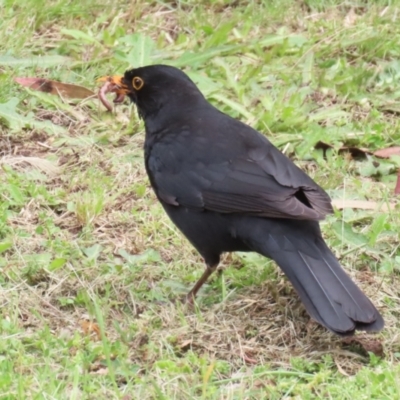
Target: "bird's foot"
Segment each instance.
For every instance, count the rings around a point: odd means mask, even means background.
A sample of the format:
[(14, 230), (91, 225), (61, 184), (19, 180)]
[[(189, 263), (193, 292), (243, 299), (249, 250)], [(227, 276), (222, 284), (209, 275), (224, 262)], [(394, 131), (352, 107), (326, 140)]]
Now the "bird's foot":
[(190, 306), (193, 306), (195, 302), (195, 297), (193, 293), (191, 292), (190, 292), (185, 296), (184, 303)]

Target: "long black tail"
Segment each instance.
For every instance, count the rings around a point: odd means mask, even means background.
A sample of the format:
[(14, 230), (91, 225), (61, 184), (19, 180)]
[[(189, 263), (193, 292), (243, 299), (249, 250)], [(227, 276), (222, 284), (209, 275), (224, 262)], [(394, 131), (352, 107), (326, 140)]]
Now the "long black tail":
[(246, 240), (247, 244), (256, 251), (274, 260), (284, 272), (295, 288), (310, 315), (321, 324), (338, 335), (352, 335), (355, 330), (372, 331), (380, 331), (384, 325), (383, 318), (371, 302), (346, 273), (324, 241), (321, 235), (318, 223), (313, 221), (273, 220), (266, 220), (262, 222), (257, 219), (259, 223), (252, 223), (253, 228), (251, 237)]

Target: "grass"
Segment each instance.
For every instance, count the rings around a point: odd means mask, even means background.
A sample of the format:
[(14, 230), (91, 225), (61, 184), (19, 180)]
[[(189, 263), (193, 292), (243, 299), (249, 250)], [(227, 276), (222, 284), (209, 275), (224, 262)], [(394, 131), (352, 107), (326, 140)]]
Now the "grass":
[[(389, 212), (346, 209), (336, 212), (321, 225), (326, 239), (348, 271), (384, 314), (387, 328), (378, 335), (359, 334), (353, 341), (339, 339), (310, 321), (288, 282), (270, 261), (254, 255), (235, 254), (225, 257), (221, 274), (214, 276), (199, 295), (197, 308), (191, 311), (177, 301), (203, 273), (203, 262), (165, 215), (149, 187), (142, 159), (143, 127), (131, 105), (124, 104), (111, 116), (94, 100), (70, 103), (56, 97), (24, 89), (13, 82), (13, 77), (38, 76), (95, 88), (97, 77), (122, 72), (129, 67), (161, 62), (183, 67), (218, 108), (258, 128), (336, 198), (394, 202), (393, 190), (400, 159), (385, 160), (368, 157), (359, 161), (337, 151), (343, 144), (373, 150), (399, 144), (400, 1), (338, 1), (330, 0), (229, 2), (224, 0), (167, 2), (162, 1), (108, 2), (53, 0), (4, 0), (0, 9), (1, 50), (0, 55), (0, 166), (0, 399), (319, 399), (392, 399), (400, 397), (399, 275), (400, 263), (398, 208)], [(320, 141), (333, 146), (325, 156), (313, 147)]]

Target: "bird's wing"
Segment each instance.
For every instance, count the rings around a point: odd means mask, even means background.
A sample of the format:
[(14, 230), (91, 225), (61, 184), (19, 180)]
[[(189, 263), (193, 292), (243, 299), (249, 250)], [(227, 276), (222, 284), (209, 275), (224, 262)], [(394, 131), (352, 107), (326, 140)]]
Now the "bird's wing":
[(219, 181), (214, 180), (209, 187), (202, 190), (202, 196), (205, 208), (220, 212), (241, 212), (252, 213), (269, 217), (305, 219), (323, 219), (326, 214), (332, 212), (330, 198), (325, 192), (315, 185), (309, 186), (302, 186), (297, 183), (290, 185), (283, 185), (272, 175), (268, 173), (257, 163), (248, 159), (237, 159), (225, 169), (225, 177)]
[(209, 210), (222, 213), (242, 213), (267, 217), (320, 220), (332, 211), (331, 201), (327, 193), (277, 149), (267, 141), (264, 145), (236, 153), (226, 151), (226, 147), (220, 149), (218, 158), (213, 149), (201, 152), (196, 148), (192, 148), (176, 142), (168, 148), (164, 146), (150, 156), (148, 160), (149, 176), (160, 199), (170, 204)]

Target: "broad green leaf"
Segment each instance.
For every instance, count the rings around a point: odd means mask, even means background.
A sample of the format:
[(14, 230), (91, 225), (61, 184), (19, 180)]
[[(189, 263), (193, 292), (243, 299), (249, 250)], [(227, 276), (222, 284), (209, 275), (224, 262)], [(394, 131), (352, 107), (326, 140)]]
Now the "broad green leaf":
[(365, 29), (364, 32), (358, 32), (359, 36), (351, 35), (346, 35), (344, 39), (340, 43), (342, 47), (346, 48), (347, 47), (359, 45), (373, 38), (377, 38), (379, 36), (373, 31), (368, 32), (369, 29)]
[(20, 100), (16, 98), (12, 98), (6, 103), (0, 103), (0, 122), (2, 122), (12, 130), (15, 131), (19, 131), (25, 128), (34, 128), (46, 130), (48, 133), (63, 132), (66, 130), (59, 126), (55, 125), (48, 121), (43, 122), (35, 120), (33, 115), (28, 114), (27, 116), (21, 115), (17, 110), (17, 106)]
[(366, 245), (368, 243), (368, 239), (365, 235), (358, 233), (354, 232), (350, 224), (343, 222), (335, 222), (332, 226), (334, 231), (338, 238), (339, 238), (348, 245), (358, 246), (362, 245)]
[(246, 119), (251, 120), (255, 119), (254, 115), (249, 112), (246, 108), (239, 103), (224, 96), (216, 93), (214, 93), (210, 95), (210, 97), (221, 102), (225, 104), (245, 117)]
[(207, 48), (211, 48), (227, 42), (228, 38), (228, 35), (231, 33), (234, 26), (234, 22), (228, 22), (217, 28), (219, 29), (214, 30), (206, 42), (204, 47)]
[(125, 259), (128, 263), (133, 264), (139, 264), (153, 262), (157, 262), (161, 260), (161, 256), (160, 256), (159, 252), (156, 251), (152, 249), (149, 249), (144, 252), (140, 254), (134, 255), (129, 254), (126, 250), (122, 249), (121, 248), (118, 252), (119, 255)]
[(149, 37), (139, 33), (128, 35), (120, 39), (120, 42), (132, 47), (128, 54), (126, 56), (126, 60), (129, 64), (135, 68), (151, 64), (152, 58), (152, 54), (155, 49), (155, 42)]
[(388, 216), (387, 214), (380, 214), (375, 217), (369, 231), (369, 244), (370, 246), (374, 246), (378, 237), (382, 231), (384, 231)]
[[(62, 110), (69, 114), (75, 118), (79, 121), (84, 121), (88, 116), (79, 112), (75, 108), (58, 97), (54, 96), (50, 94), (26, 88), (27, 92), (32, 96), (38, 98), (42, 104), (48, 104), (52, 105), (56, 109)], [(54, 125), (55, 127), (60, 128), (60, 131), (64, 131), (64, 128)]]
[(306, 43), (307, 43), (308, 39), (305, 37), (301, 35), (270, 35), (254, 43), (260, 46), (267, 47), (273, 46), (275, 45), (284, 43), (286, 40), (289, 46), (293, 46), (300, 47)]
[(58, 55), (34, 56), (27, 58), (23, 58), (19, 59), (11, 56), (5, 55), (0, 57), (0, 66), (6, 66), (15, 68), (16, 67), (24, 67), (22, 68), (33, 67), (46, 68), (50, 67), (57, 66), (71, 62), (70, 58)]
[(12, 198), (16, 203), (21, 205), (25, 203), (26, 198), (25, 197), (21, 191), (17, 186), (13, 184), (9, 184), (7, 187), (8, 190)]
[(309, 116), (310, 121), (322, 121), (326, 120), (333, 121), (338, 119), (347, 118), (349, 117), (349, 113), (335, 106), (331, 106), (333, 107), (327, 107), (318, 111), (314, 113)]
[(210, 78), (206, 75), (201, 73), (191, 71), (187, 71), (189, 76), (196, 84), (204, 95), (207, 96), (211, 93), (217, 91), (221, 89), (223, 85), (219, 82), (217, 82)]
[(38, 254), (28, 254), (24, 256), (25, 261), (31, 264), (38, 266), (42, 266), (49, 265), (52, 257), (53, 256), (49, 253), (40, 253)]
[(392, 160), (386, 161), (388, 160), (381, 160), (377, 164), (373, 159), (369, 159), (364, 162), (359, 164), (358, 169), (361, 175), (366, 177), (375, 176), (385, 176), (395, 171), (396, 168)]
[(82, 250), (85, 255), (91, 260), (93, 260), (97, 259), (103, 249), (102, 245), (96, 244), (92, 246), (87, 248), (83, 248)]
[(299, 46), (308, 40), (301, 36), (277, 35), (272, 35), (260, 40), (248, 43), (232, 44), (222, 45), (217, 47), (209, 48), (207, 50), (195, 52), (186, 52), (177, 59), (169, 63), (177, 67), (192, 66), (203, 63), (212, 58), (223, 55), (227, 53), (234, 53), (244, 49), (248, 50), (255, 47), (269, 47), (287, 42), (289, 46)]
[(59, 269), (65, 265), (67, 261), (66, 259), (62, 258), (55, 258), (50, 264), (48, 268), (49, 271), (54, 271)]
[(235, 75), (228, 64), (221, 58), (215, 58), (213, 61), (214, 64), (219, 66), (224, 70), (226, 77), (227, 83), (235, 92), (239, 97), (240, 91), (240, 87), (239, 83), (235, 80)]
[(61, 29), (61, 33), (72, 37), (79, 40), (85, 41), (89, 43), (95, 43), (101, 45), (101, 44), (98, 40), (86, 33), (82, 31), (73, 29)]
[(212, 58), (222, 55), (226, 53), (236, 51), (246, 46), (239, 44), (235, 44), (233, 45), (225, 45), (207, 49), (207, 50), (194, 53), (192, 52), (186, 52), (182, 54), (179, 58), (169, 63), (177, 67), (190, 66), (194, 66), (205, 62)]
[(319, 141), (323, 139), (326, 134), (325, 130), (317, 126), (313, 126), (309, 125), (310, 128), (314, 128), (306, 132), (303, 136), (303, 140), (296, 147), (296, 151), (301, 159), (302, 158), (307, 155), (313, 153), (315, 144)]
[(314, 54), (311, 50), (307, 55), (304, 61), (302, 78), (302, 82), (305, 86), (306, 85), (312, 82), (313, 78), (313, 70), (314, 58)]
[(2, 253), (6, 251), (12, 247), (12, 243), (10, 242), (0, 242), (0, 253)]

